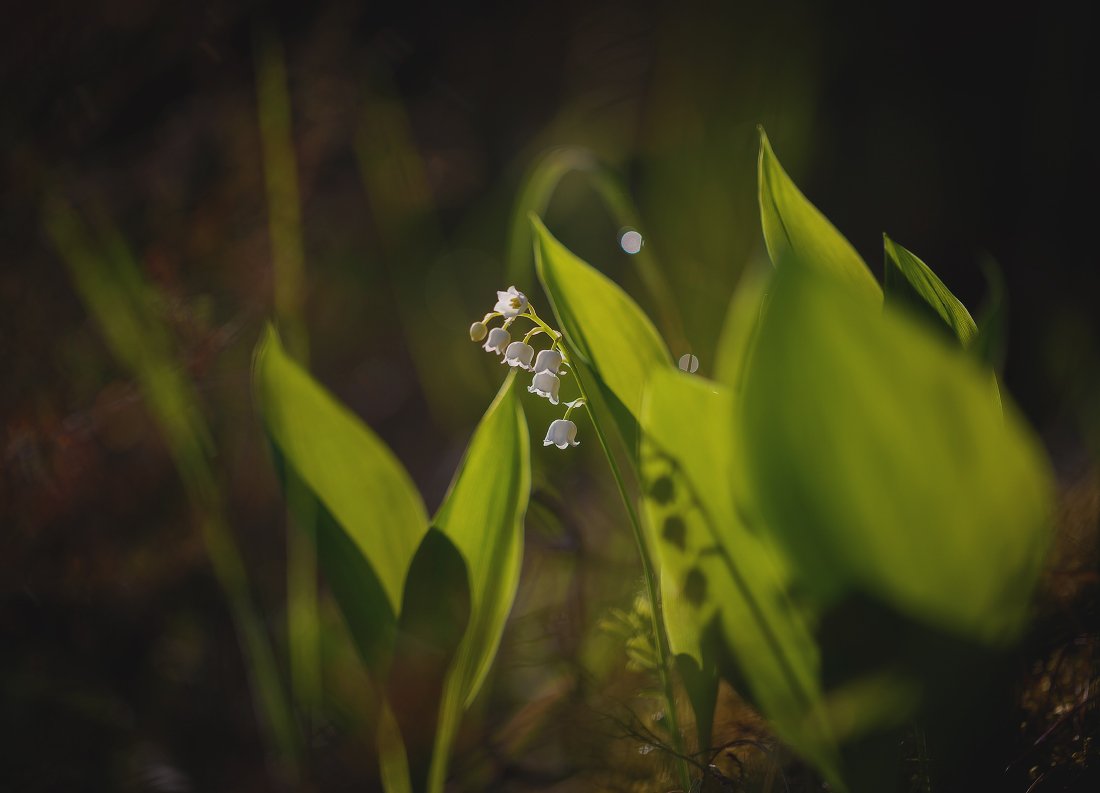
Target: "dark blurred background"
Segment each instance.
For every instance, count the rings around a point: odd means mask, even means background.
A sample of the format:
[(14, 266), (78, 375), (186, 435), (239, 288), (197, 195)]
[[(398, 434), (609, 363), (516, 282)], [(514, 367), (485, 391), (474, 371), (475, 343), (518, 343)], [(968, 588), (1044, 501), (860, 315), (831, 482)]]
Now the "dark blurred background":
[[(1069, 790), (1096, 775), (1096, 708), (1070, 696), (1097, 676), (1096, 528), (1100, 505), (1092, 459), (1100, 438), (1100, 361), (1096, 315), (1100, 270), (1094, 242), (1099, 86), (1095, 61), (1096, 10), (1089, 4), (1037, 4), (1019, 13), (953, 4), (687, 3), (149, 3), (121, 0), (84, 4), (46, 1), (6, 8), (0, 38), (0, 236), (2, 473), (0, 491), (0, 790), (267, 790), (278, 785), (258, 731), (231, 622), (174, 468), (131, 375), (112, 358), (43, 228), (42, 206), (57, 195), (120, 232), (157, 293), (182, 366), (196, 383), (215, 441), (228, 514), (276, 648), (282, 632), (284, 513), (247, 391), (251, 350), (272, 308), (271, 257), (256, 95), (256, 42), (282, 42), (290, 97), (308, 285), (304, 300), (313, 372), (392, 446), (435, 509), (473, 426), (502, 376), (464, 336), (504, 284), (511, 208), (533, 161), (553, 146), (583, 146), (617, 170), (637, 202), (648, 247), (663, 265), (687, 338), (705, 373), (739, 274), (764, 255), (755, 197), (756, 125), (762, 122), (789, 173), (881, 276), (882, 231), (921, 256), (978, 316), (989, 294), (981, 262), (996, 261), (1009, 299), (1004, 383), (1047, 444), (1063, 491), (1059, 536), (1032, 636), (1007, 665), (969, 769), (941, 768), (942, 789)], [(490, 694), (467, 724), (465, 760), (455, 764), (458, 789), (663, 789), (649, 756), (602, 718), (641, 686), (596, 624), (609, 604), (629, 605), (641, 583), (609, 483), (590, 443), (571, 459), (538, 451), (523, 584)], [(355, 661), (332, 639), (328, 709), (309, 734), (314, 790), (371, 789), (374, 770), (355, 715)], [(610, 216), (582, 176), (565, 178), (546, 215), (550, 228), (652, 309)], [(756, 736), (763, 729), (736, 704), (729, 717)], [(550, 412), (528, 405), (532, 433), (540, 436)], [(539, 300), (531, 267), (520, 286)]]

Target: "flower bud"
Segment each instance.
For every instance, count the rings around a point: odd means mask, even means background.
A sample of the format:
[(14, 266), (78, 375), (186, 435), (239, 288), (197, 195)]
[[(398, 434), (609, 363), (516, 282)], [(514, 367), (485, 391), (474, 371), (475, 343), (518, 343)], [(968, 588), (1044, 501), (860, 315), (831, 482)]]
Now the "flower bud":
[(503, 354), (511, 339), (509, 332), (501, 328), (494, 328), (488, 333), (488, 337), (483, 346), (486, 351), (498, 354)]
[(472, 323), (469, 330), (470, 339), (475, 342), (481, 342), (486, 336), (488, 331), (484, 322), (478, 321)]

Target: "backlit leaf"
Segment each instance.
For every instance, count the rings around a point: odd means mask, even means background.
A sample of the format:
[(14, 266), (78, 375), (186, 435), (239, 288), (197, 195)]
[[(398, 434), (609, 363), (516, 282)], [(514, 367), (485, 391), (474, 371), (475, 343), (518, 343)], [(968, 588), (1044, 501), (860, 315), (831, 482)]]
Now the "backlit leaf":
[(453, 543), (463, 557), (469, 577), (471, 605), (470, 619), (444, 684), (428, 790), (441, 790), (445, 780), (447, 761), (462, 712), (474, 700), (495, 657), (518, 584), (523, 552), (523, 521), (530, 493), (529, 434), (513, 371), (479, 423), (433, 525)]
[(760, 128), (760, 143), (758, 167), (758, 182), (761, 219), (767, 249), (773, 264), (803, 264), (830, 272), (837, 278), (850, 284), (856, 293), (880, 302), (883, 292), (866, 264), (848, 241), (802, 193), (786, 173), (776, 157), (764, 130)]
[(665, 344), (648, 318), (621, 287), (570, 252), (551, 234), (536, 216), (531, 217), (535, 232), (537, 272), (570, 348), (582, 357), (609, 392), (636, 421), (639, 414), (646, 380), (655, 369), (671, 366), (671, 357)]
[(852, 591), (876, 595), (903, 614), (991, 644), (1012, 638), (1021, 625), (1048, 540), (1050, 480), (1044, 456), (1030, 432), (1009, 404), (1003, 416), (989, 396), (989, 374), (961, 349), (952, 348), (904, 315), (871, 307), (847, 286), (808, 266), (779, 267), (746, 379), (741, 420), (746, 446), (745, 471), (763, 517), (791, 556), (808, 594), (826, 607)]
[(317, 529), (318, 559), (368, 665), (374, 666), (383, 659), (401, 601), (406, 571), (429, 525), (425, 508), (407, 473), (385, 444), (362, 422), (318, 384), (286, 354), (275, 331), (269, 327), (257, 350), (254, 362), (253, 385), (263, 421), (286, 476), (297, 476), (315, 494), (321, 507)]
[(655, 373), (650, 383), (642, 416), (642, 474), (645, 487), (644, 511), (649, 539), (660, 560), (666, 621), (672, 652), (692, 658), (694, 667), (704, 670), (714, 665), (714, 632), (732, 657), (749, 695), (783, 738), (839, 787), (838, 756), (825, 721), (819, 679), (819, 658), (809, 628), (787, 598), (786, 564), (765, 535), (747, 525), (731, 494), (730, 484), (735, 461), (732, 396), (723, 386), (673, 371)]
[(929, 316), (938, 327), (946, 326), (963, 347), (967, 347), (974, 341), (978, 331), (973, 318), (965, 307), (922, 260), (883, 234), (886, 263), (884, 283), (887, 307), (893, 304), (905, 306), (919, 314)]

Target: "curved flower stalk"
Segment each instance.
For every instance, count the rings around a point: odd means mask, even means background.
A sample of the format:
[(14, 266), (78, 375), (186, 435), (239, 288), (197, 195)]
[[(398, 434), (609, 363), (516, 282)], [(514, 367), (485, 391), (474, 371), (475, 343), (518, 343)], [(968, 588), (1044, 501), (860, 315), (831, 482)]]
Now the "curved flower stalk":
[[(511, 285), (507, 290), (497, 292), (497, 301), (492, 312), (487, 313), (482, 320), (473, 322), (470, 327), (471, 341), (482, 343), (483, 350), (502, 356), (502, 364), (533, 373), (527, 391), (547, 399), (555, 406), (560, 404), (561, 377), (570, 373), (568, 353), (561, 341), (563, 335), (540, 318), (525, 294)], [(564, 449), (578, 445), (576, 425), (569, 417), (575, 409), (585, 404), (583, 395), (565, 403), (566, 410), (562, 418), (554, 420), (549, 426), (543, 445)], [(533, 326), (520, 341), (513, 341), (509, 328), (519, 319), (529, 320)], [(537, 356), (530, 342), (541, 334), (551, 339), (550, 347), (538, 351)], [(504, 320), (499, 327), (488, 327), (498, 316)]]

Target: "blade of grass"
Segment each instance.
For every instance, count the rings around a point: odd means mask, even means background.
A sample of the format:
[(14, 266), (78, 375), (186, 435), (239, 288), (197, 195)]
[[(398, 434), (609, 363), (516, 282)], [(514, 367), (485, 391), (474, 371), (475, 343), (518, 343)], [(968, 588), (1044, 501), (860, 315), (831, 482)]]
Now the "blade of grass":
[[(257, 33), (255, 45), (258, 115), (267, 198), (274, 287), (274, 312), (284, 345), (291, 357), (308, 370), (309, 349), (304, 312), (305, 282), (300, 200), (284, 54), (279, 40), (270, 32)], [(318, 608), (316, 541), (316, 509), (311, 495), (295, 477), (287, 482), (287, 635), (292, 693), (307, 715), (321, 703), (322, 686)]]
[(122, 240), (109, 231), (93, 237), (70, 207), (58, 200), (46, 206), (44, 220), (47, 232), (67, 266), (77, 290), (115, 356), (137, 379), (147, 406), (161, 429), (194, 511), (215, 574), (226, 595), (242, 651), (254, 705), (268, 741), (282, 763), (282, 771), (295, 780), (298, 774), (298, 749), (291, 709), (285, 698), (274, 655), (261, 620), (253, 604), (243, 558), (225, 518), (222, 499), (211, 464), (212, 444), (191, 385), (181, 374), (182, 368), (173, 358), (167, 332), (158, 318), (149, 309), (149, 291)]

